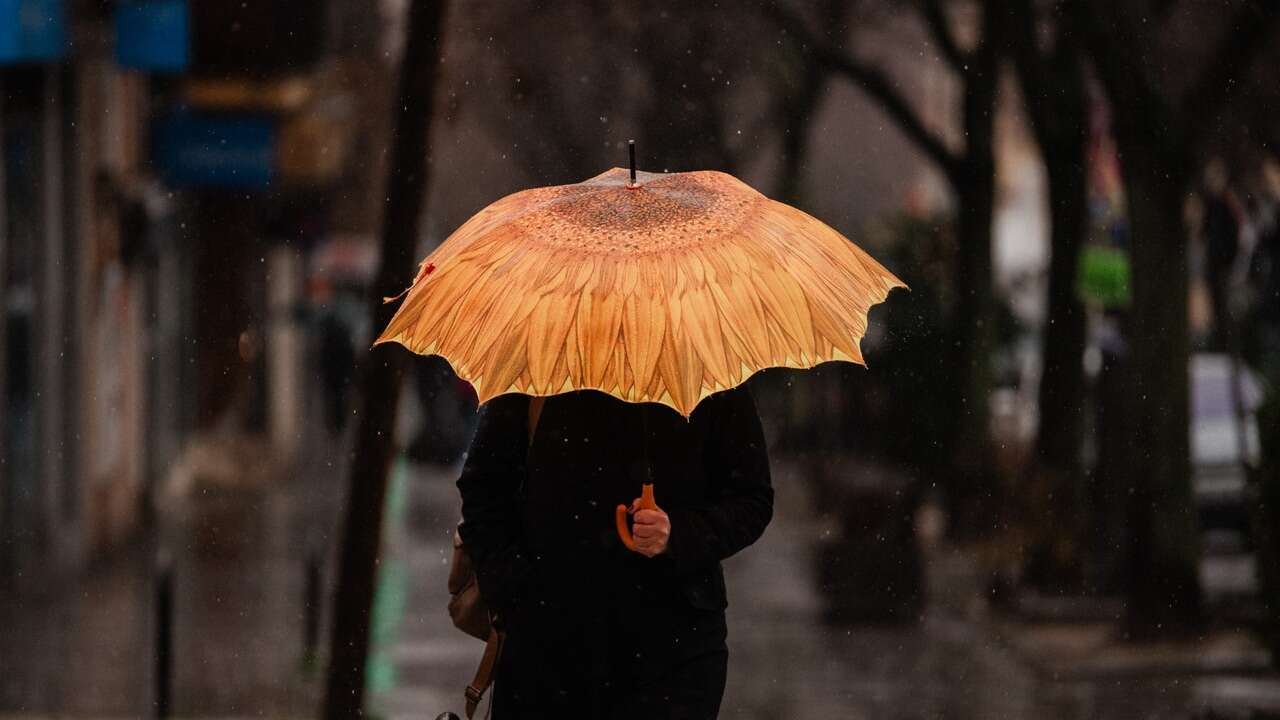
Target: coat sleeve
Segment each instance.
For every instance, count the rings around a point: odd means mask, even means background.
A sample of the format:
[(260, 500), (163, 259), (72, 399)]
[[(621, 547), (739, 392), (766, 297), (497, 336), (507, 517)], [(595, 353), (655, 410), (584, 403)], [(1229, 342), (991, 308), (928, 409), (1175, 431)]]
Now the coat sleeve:
[(459, 527), (459, 533), (474, 565), (481, 595), (492, 610), (499, 615), (509, 615), (532, 569), (523, 538), (522, 486), (525, 476), (527, 448), (528, 397), (519, 395), (504, 395), (492, 400), (482, 409), (477, 428), (457, 483), (462, 501), (462, 522)]
[(726, 392), (715, 400), (714, 418), (705, 449), (710, 500), (705, 507), (667, 509), (671, 525), (667, 553), (681, 573), (690, 573), (716, 563), (747, 547), (760, 537), (772, 518), (774, 493), (772, 488), (767, 451), (761, 425), (753, 400), (746, 389), (740, 388)]

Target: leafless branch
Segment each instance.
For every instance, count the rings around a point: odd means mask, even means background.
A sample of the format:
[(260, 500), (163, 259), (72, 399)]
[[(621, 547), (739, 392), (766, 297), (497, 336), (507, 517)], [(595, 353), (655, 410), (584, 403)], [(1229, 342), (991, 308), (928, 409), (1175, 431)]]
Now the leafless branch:
[(961, 48), (957, 42), (943, 6), (941, 0), (922, 0), (921, 7), (921, 13), (929, 29), (934, 41), (942, 52), (943, 56), (956, 72), (963, 73), (967, 72), (970, 65), (968, 53)]
[(776, 2), (767, 6), (766, 12), (788, 32), (794, 36), (822, 63), (834, 71), (852, 80), (890, 116), (906, 136), (912, 142), (950, 177), (957, 176), (962, 162), (940, 138), (926, 127), (915, 110), (881, 69), (857, 59), (844, 51), (817, 39), (809, 30), (805, 21), (789, 9)]
[(1237, 11), (1218, 44), (1210, 54), (1206, 68), (1184, 98), (1183, 107), (1185, 112), (1194, 113), (1218, 106), (1229, 98), (1237, 86), (1242, 75), (1248, 72), (1255, 59), (1280, 30), (1280, 0), (1265, 0), (1261, 2), (1247, 2)]

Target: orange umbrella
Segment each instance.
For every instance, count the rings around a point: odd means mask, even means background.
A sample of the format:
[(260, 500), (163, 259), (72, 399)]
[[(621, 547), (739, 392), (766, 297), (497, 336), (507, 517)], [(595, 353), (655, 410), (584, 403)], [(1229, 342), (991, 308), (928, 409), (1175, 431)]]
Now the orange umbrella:
[[(664, 174), (637, 172), (615, 168), (582, 183), (525, 190), (498, 200), (467, 221), (425, 259), (402, 305), (376, 343), (397, 342), (417, 353), (443, 356), (460, 377), (474, 384), (481, 402), (508, 392), (545, 396), (581, 389), (597, 389), (626, 401), (663, 403), (687, 417), (707, 395), (737, 386), (759, 370), (771, 367), (807, 368), (834, 359), (864, 364), (859, 346), (871, 307), (904, 283), (841, 234), (802, 211), (768, 198), (728, 174), (710, 171)], [(652, 488), (647, 486), (641, 499), (652, 506)], [(625, 531), (625, 508), (618, 515)]]

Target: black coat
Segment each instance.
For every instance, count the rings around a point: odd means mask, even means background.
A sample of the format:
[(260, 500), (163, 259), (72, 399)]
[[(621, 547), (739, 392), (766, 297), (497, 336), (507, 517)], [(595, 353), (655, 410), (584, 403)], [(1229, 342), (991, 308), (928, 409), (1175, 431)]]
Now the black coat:
[[(753, 401), (744, 388), (707, 397), (688, 420), (662, 406), (628, 404), (593, 390), (568, 393), (547, 399), (531, 443), (527, 448), (528, 396), (504, 395), (487, 403), (458, 483), (463, 500), (461, 535), (474, 561), (482, 595), (502, 618), (509, 635), (496, 680), (495, 712), (531, 718), (548, 709), (547, 717), (615, 717), (609, 706), (620, 702), (636, 708), (642, 696), (659, 699), (656, 707), (673, 706), (672, 695), (701, 693), (718, 707), (724, 679), (726, 591), (720, 561), (756, 541), (771, 519), (773, 495), (763, 434)], [(614, 507), (637, 498), (645, 475), (645, 425), (656, 500), (672, 521), (667, 551), (654, 559), (626, 550), (615, 533)], [(693, 676), (702, 688), (673, 687)]]

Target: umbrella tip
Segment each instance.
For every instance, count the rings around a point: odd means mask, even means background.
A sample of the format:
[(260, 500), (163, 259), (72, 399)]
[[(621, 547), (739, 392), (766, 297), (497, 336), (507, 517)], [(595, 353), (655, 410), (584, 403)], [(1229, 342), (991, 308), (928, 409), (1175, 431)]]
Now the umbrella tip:
[(630, 176), (630, 187), (637, 187), (636, 170), (635, 140), (632, 139), (628, 141)]

